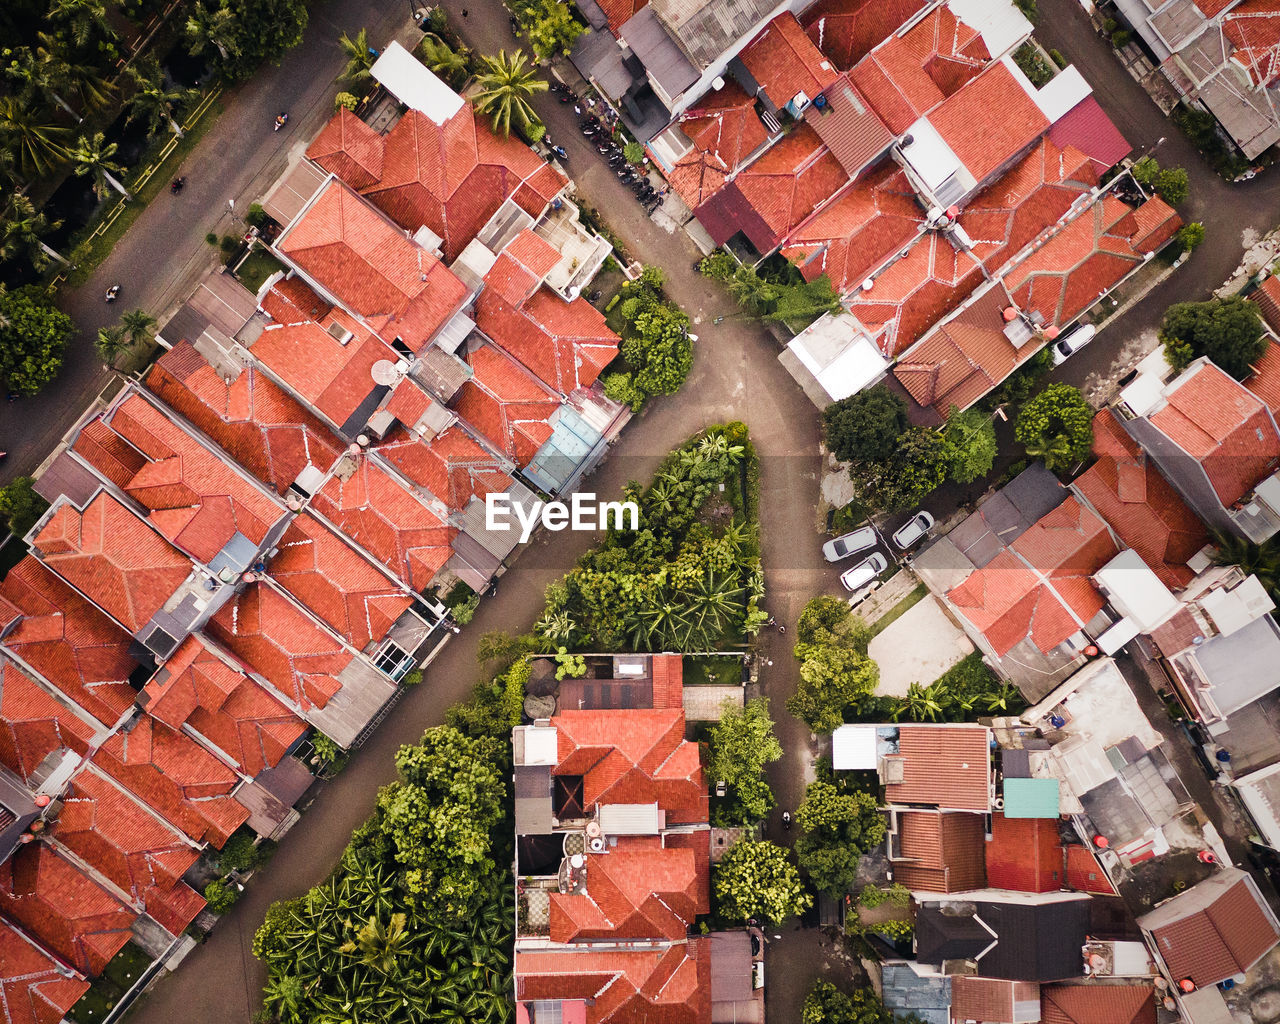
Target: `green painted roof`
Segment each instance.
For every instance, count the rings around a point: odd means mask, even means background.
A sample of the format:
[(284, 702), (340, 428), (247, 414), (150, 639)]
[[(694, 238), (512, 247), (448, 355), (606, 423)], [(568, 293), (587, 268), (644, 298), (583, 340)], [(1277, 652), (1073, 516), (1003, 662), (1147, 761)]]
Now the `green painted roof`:
[(1003, 785), (1004, 807), (1003, 814), (1008, 818), (1058, 818), (1060, 814), (1059, 781), (1055, 779), (1021, 778), (1005, 778)]

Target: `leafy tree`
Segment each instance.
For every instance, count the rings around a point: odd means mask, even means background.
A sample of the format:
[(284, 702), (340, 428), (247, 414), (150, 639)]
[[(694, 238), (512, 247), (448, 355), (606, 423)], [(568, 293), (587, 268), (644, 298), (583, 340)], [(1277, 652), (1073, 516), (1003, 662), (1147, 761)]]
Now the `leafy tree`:
[(736, 268), (728, 282), (728, 288), (731, 295), (747, 312), (753, 315), (761, 315), (773, 308), (780, 294), (780, 287), (761, 276), (753, 266), (741, 265)]
[(359, 98), (350, 92), (341, 91), (335, 95), (335, 112), (342, 109), (353, 111), (359, 106)]
[(361, 961), (383, 974), (396, 974), (401, 959), (409, 952), (410, 934), (406, 926), (407, 917), (406, 913), (394, 913), (386, 924), (378, 915), (370, 915), (352, 937), (339, 947), (339, 952), (359, 956)]
[(1092, 411), (1079, 389), (1063, 383), (1052, 383), (1023, 406), (1015, 425), (1015, 439), (1026, 448), (1029, 456), (1040, 458), (1051, 471), (1063, 470), (1088, 455), (1093, 443)]
[(40, 271), (48, 266), (51, 259), (66, 261), (42, 241), (43, 236), (59, 227), (62, 221), (49, 222), (42, 211), (37, 211), (29, 198), (23, 193), (13, 192), (0, 218), (0, 261), (13, 259), (24, 255), (35, 270)]
[(885, 838), (885, 826), (874, 797), (864, 792), (843, 792), (831, 783), (817, 780), (809, 785), (796, 817), (803, 831), (796, 844), (797, 858), (801, 867), (806, 870), (815, 889), (834, 895), (848, 891), (855, 881), (858, 861), (861, 854), (879, 845)]
[(33, 107), (12, 96), (0, 96), (0, 151), (13, 154), (16, 165), (23, 174), (38, 177), (48, 176), (57, 165), (66, 161), (68, 152), (66, 140), (70, 133), (69, 129), (55, 122)]
[(788, 918), (804, 912), (812, 903), (812, 897), (803, 889), (797, 869), (789, 860), (786, 849), (767, 841), (757, 841), (743, 838), (726, 852), (714, 871), (713, 886), (719, 914), (727, 920), (744, 922), (754, 919), (778, 925)]
[(1198, 302), (1177, 303), (1166, 310), (1158, 336), (1165, 347), (1166, 359), (1174, 369), (1180, 371), (1196, 358), (1206, 356), (1224, 371), (1240, 381), (1252, 374), (1252, 365), (1265, 353), (1268, 343), (1263, 333), (1263, 326), (1256, 304), (1237, 296)]
[(250, 76), (264, 60), (277, 60), (300, 41), (308, 21), (306, 0), (253, 0), (252, 4), (237, 0), (197, 0), (189, 9), (185, 29), (189, 48), (193, 54), (209, 56), (222, 76), (231, 80), (241, 80)]
[(176, 137), (182, 137), (185, 133), (175, 117), (176, 109), (195, 95), (195, 90), (167, 86), (157, 63), (152, 59), (129, 64), (127, 71), (135, 83), (135, 91), (129, 102), (128, 123), (139, 119), (145, 122), (150, 133), (155, 134), (167, 127)]
[(678, 391), (692, 366), (692, 343), (688, 336), (689, 318), (685, 313), (665, 303), (654, 301), (635, 312), (619, 348), (628, 365), (634, 368), (634, 386), (645, 395), (672, 394)]
[(1178, 167), (1162, 169), (1156, 176), (1153, 185), (1155, 191), (1163, 200), (1171, 206), (1179, 206), (1189, 195), (1189, 178), (1185, 169)]
[(766, 765), (782, 758), (783, 750), (775, 736), (767, 698), (750, 699), (741, 710), (726, 703), (719, 721), (711, 730), (706, 776), (714, 783), (727, 782), (727, 798), (717, 803), (714, 814), (718, 826), (727, 827), (753, 824), (763, 819), (774, 805), (773, 795), (763, 776)]
[(699, 273), (716, 280), (729, 281), (734, 275), (739, 265), (736, 259), (727, 251), (722, 248), (718, 248), (699, 261), (698, 266)]
[(121, 320), (121, 326), (126, 333), (130, 343), (135, 344), (141, 341), (151, 341), (153, 337), (152, 333), (157, 325), (156, 318), (141, 308), (136, 308), (122, 315)]
[(417, 53), (425, 66), (430, 70), (452, 85), (458, 85), (468, 74), (468, 59), (465, 51), (455, 51), (441, 39), (433, 34), (426, 34), (419, 45)]
[(841, 308), (839, 298), (826, 274), (811, 281), (804, 281), (780, 286), (774, 307), (762, 317), (767, 320), (792, 324), (809, 323), (822, 314), (838, 312)]
[(795, 655), (801, 662), (801, 683), (787, 701), (787, 711), (806, 723), (814, 732), (828, 733), (842, 724), (845, 710), (873, 692), (878, 681), (878, 667), (866, 655), (870, 637), (865, 624), (850, 613), (847, 604), (838, 598), (823, 596), (811, 600), (802, 613), (797, 628)]
[(886, 459), (892, 452), (897, 439), (909, 426), (905, 402), (883, 385), (877, 385), (834, 403), (823, 412), (826, 446), (840, 462), (861, 463)]
[(222, 914), (231, 909), (239, 898), (239, 892), (232, 886), (220, 880), (216, 879), (207, 884), (203, 890), (203, 894), (209, 910), (215, 914)]
[(105, 142), (104, 132), (95, 132), (92, 136), (80, 138), (68, 153), (75, 175), (91, 177), (94, 194), (100, 199), (105, 198), (108, 185), (126, 198), (131, 194), (114, 175), (123, 173), (123, 168), (112, 160), (118, 149), (118, 144)]
[(846, 601), (841, 598), (829, 595), (819, 595), (807, 603), (798, 620), (796, 629), (797, 645), (833, 645), (847, 646), (864, 656), (867, 652), (871, 636), (870, 630), (862, 619), (852, 613)]
[(50, 506), (34, 489), (34, 481), (32, 477), (21, 476), (16, 478), (0, 490), (0, 516), (7, 522), (10, 532), (17, 537), (25, 536)]
[(371, 71), (375, 58), (369, 43), (367, 30), (362, 26), (354, 39), (343, 32), (338, 40), (340, 48), (346, 58), (346, 63), (338, 78), (340, 82), (352, 84), (364, 84), (372, 81)]
[(869, 987), (858, 988), (851, 997), (842, 992), (831, 982), (818, 980), (806, 997), (802, 1008), (801, 1024), (895, 1024), (895, 1015), (881, 1001)]
[(96, 39), (114, 39), (119, 37), (108, 21), (105, 5), (98, 0), (52, 0), (49, 9), (49, 19), (63, 28), (78, 48), (83, 49)]
[(254, 868), (262, 858), (259, 849), (254, 843), (253, 837), (244, 831), (239, 831), (232, 836), (223, 847), (218, 856), (218, 866), (221, 871), (228, 872), (235, 870), (244, 871)]
[(522, 0), (514, 7), (519, 25), (529, 40), (531, 48), (537, 60), (544, 62), (556, 56), (569, 56), (577, 39), (589, 29), (574, 17), (570, 5), (561, 0)]
[(888, 458), (883, 462), (863, 467), (854, 479), (861, 477), (863, 498), (882, 508), (892, 511), (914, 507), (945, 480), (948, 469), (949, 448), (943, 436), (930, 428), (914, 426), (899, 435)]
[(74, 333), (74, 326), (70, 317), (53, 306), (38, 288), (24, 287), (0, 295), (0, 371), (7, 379), (9, 388), (33, 396), (55, 378), (61, 367), (66, 345)]
[(961, 412), (953, 406), (941, 434), (946, 444), (945, 459), (949, 478), (958, 483), (966, 484), (984, 477), (991, 471), (997, 452), (997, 442), (991, 418), (979, 410), (972, 409)]
[(1194, 251), (1205, 239), (1205, 229), (1203, 224), (1199, 222), (1190, 222), (1181, 227), (1176, 235), (1177, 242), (1181, 245), (1182, 249), (1188, 253)]
[(509, 135), (513, 115), (518, 125), (527, 127), (539, 122), (530, 102), (535, 93), (546, 91), (549, 83), (537, 76), (537, 72), (528, 66), (527, 56), (518, 49), (509, 58), (503, 50), (495, 57), (485, 55), (482, 59), (486, 70), (476, 77), (480, 90), (471, 98), (477, 112), (491, 116), (493, 129), (505, 136)]
[(1158, 162), (1152, 156), (1145, 156), (1134, 163), (1131, 169), (1132, 176), (1138, 184), (1148, 189), (1152, 189), (1160, 170)]
[(630, 406), (633, 412), (638, 411), (643, 405), (645, 398), (644, 394), (636, 388), (632, 374), (627, 372), (617, 372), (606, 375), (604, 382), (605, 396), (614, 401)]
[(640, 164), (644, 158), (644, 147), (637, 142), (632, 141), (627, 143), (623, 148), (624, 158), (629, 162), (633, 164)]

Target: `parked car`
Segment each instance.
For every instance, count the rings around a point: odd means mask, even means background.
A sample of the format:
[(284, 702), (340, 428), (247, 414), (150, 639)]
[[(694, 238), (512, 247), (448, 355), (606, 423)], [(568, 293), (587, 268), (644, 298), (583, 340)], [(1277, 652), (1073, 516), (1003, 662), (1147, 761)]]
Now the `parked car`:
[(918, 542), (925, 537), (935, 524), (935, 520), (929, 512), (921, 510), (911, 519), (892, 535), (892, 541), (899, 550), (905, 550)]
[(872, 554), (852, 568), (846, 571), (841, 577), (841, 583), (849, 592), (855, 592), (875, 581), (876, 577), (887, 568), (887, 560), (881, 552), (873, 552)]
[(1069, 357), (1087, 345), (1095, 337), (1096, 329), (1091, 323), (1075, 327), (1054, 342), (1052, 350), (1052, 361), (1054, 365), (1061, 365)]
[(828, 541), (823, 547), (824, 558), (829, 562), (836, 562), (855, 554), (869, 549), (875, 546), (879, 540), (873, 526), (868, 525)]

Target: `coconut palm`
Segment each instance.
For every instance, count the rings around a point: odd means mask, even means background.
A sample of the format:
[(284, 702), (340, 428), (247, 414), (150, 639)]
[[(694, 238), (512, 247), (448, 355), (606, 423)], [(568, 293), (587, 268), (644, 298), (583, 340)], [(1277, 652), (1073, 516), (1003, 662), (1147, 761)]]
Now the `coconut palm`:
[(117, 38), (117, 34), (108, 22), (105, 5), (97, 0), (53, 0), (49, 8), (49, 16), (52, 21), (65, 27), (78, 48), (86, 47), (95, 37), (110, 39)]
[(732, 296), (748, 313), (759, 314), (768, 310), (779, 298), (779, 289), (773, 284), (761, 277), (753, 267), (740, 265), (728, 282), (728, 288)]
[(93, 65), (76, 62), (67, 55), (64, 43), (59, 39), (46, 33), (38, 33), (39, 46), (35, 49), (35, 56), (43, 75), (49, 86), (52, 100), (81, 121), (79, 114), (61, 98), (65, 95), (78, 101), (82, 110), (96, 110), (107, 106), (115, 89)]
[(129, 347), (129, 342), (124, 328), (117, 325), (99, 328), (95, 342), (96, 347), (105, 364), (109, 367), (114, 367), (117, 360)]
[(1215, 550), (1213, 556), (1215, 564), (1227, 566), (1238, 566), (1245, 574), (1255, 575), (1269, 593), (1275, 594), (1280, 591), (1280, 543), (1270, 540), (1260, 544), (1245, 540), (1232, 534), (1214, 531)]
[(37, 211), (29, 198), (25, 194), (14, 192), (0, 217), (0, 260), (8, 260), (20, 256), (26, 256), (37, 271), (45, 269), (53, 258), (65, 264), (67, 259), (43, 242), (42, 236), (61, 227), (61, 221), (49, 222), (43, 212)]
[(479, 75), (477, 80), (481, 88), (472, 98), (477, 113), (491, 115), (493, 130), (509, 136), (513, 116), (520, 125), (526, 127), (539, 121), (530, 103), (534, 94), (548, 90), (548, 83), (537, 76), (536, 71), (528, 67), (527, 57), (522, 50), (516, 50), (509, 58), (503, 49), (496, 57), (486, 56), (482, 58), (487, 70)]
[(142, 340), (150, 341), (153, 337), (152, 333), (157, 324), (156, 318), (141, 308), (136, 308), (122, 315), (120, 324), (127, 335), (130, 343), (135, 344)]
[(370, 915), (354, 936), (340, 947), (340, 952), (351, 954), (358, 952), (361, 962), (385, 974), (395, 974), (400, 957), (407, 954), (411, 936), (406, 926), (406, 915), (402, 913), (391, 914), (389, 923), (384, 923), (377, 915)]
[(343, 32), (338, 41), (347, 60), (346, 64), (338, 80), (347, 83), (365, 83), (371, 79), (371, 70), (375, 57), (369, 44), (367, 30), (361, 27), (354, 39)]
[(2, 96), (0, 100), (0, 148), (10, 153), (22, 173), (39, 177), (49, 174), (53, 168), (67, 159), (68, 151), (65, 140), (69, 134), (69, 129), (54, 123), (33, 107), (14, 96)]
[(456, 51), (434, 34), (428, 34), (423, 38), (418, 51), (426, 67), (451, 84), (456, 85), (464, 79), (468, 71), (468, 62), (465, 49)]
[(129, 102), (128, 123), (141, 119), (146, 122), (149, 133), (154, 135), (166, 127), (180, 138), (185, 134), (174, 116), (175, 108), (192, 97), (196, 90), (167, 86), (158, 65), (153, 61), (142, 65), (132, 64), (127, 69), (137, 88)]
[(185, 28), (190, 50), (196, 56), (215, 49), (224, 62), (241, 55), (241, 47), (237, 38), (237, 15), (231, 7), (221, 7), (211, 10), (202, 2), (197, 2), (191, 9)]
[(1026, 454), (1031, 458), (1041, 460), (1050, 471), (1066, 470), (1074, 460), (1072, 440), (1064, 434), (1043, 434), (1039, 438), (1024, 444)]
[(112, 160), (118, 148), (117, 143), (106, 143), (103, 132), (98, 131), (90, 137), (82, 136), (68, 154), (76, 175), (91, 177), (95, 194), (100, 199), (105, 198), (108, 185), (127, 198), (131, 195), (113, 174), (123, 174), (123, 168)]

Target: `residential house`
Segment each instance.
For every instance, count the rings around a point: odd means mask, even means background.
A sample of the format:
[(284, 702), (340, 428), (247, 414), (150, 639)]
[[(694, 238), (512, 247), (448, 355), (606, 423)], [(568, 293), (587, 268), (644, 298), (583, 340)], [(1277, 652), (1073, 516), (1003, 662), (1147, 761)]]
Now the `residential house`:
[[(884, 725), (844, 725), (833, 733), (832, 759), (835, 770), (876, 770), (885, 789), (885, 800), (892, 810), (929, 809), (983, 813), (990, 812), (994, 777), (991, 762), (991, 732), (986, 726), (968, 723), (949, 725), (922, 724)], [(928, 821), (928, 830), (940, 832), (944, 829), (938, 820), (928, 817), (907, 820), (909, 830)], [(964, 843), (968, 835), (955, 837)]]

